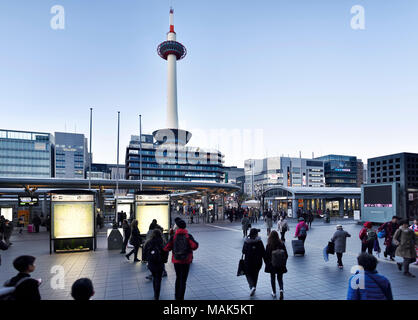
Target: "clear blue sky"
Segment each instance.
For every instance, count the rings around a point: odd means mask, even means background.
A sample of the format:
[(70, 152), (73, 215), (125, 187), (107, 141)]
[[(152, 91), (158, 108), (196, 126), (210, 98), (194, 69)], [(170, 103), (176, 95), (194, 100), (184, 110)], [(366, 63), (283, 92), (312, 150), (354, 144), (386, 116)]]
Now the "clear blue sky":
[[(189, 144), (216, 148), (220, 142), (204, 140), (210, 130), (226, 130), (263, 129), (263, 153), (253, 156), (299, 155), (299, 149), (305, 157), (330, 153), (355, 155), (365, 160), (369, 157), (405, 151), (418, 153), (418, 0), (277, 0), (267, 1), (226, 0), (160, 0), (156, 1), (132, 0), (2, 0), (0, 4), (0, 128), (51, 132), (64, 131), (89, 134), (89, 107), (94, 106), (93, 152), (95, 162), (116, 162), (117, 111), (121, 110), (121, 163), (131, 134), (138, 134), (138, 113), (143, 114), (143, 132), (165, 127), (166, 90), (166, 63), (156, 53), (156, 46), (165, 39), (168, 28), (168, 12), (170, 4), (174, 5), (177, 37), (188, 49), (187, 57), (178, 63), (178, 93), (180, 125), (196, 133)], [(351, 30), (351, 7), (357, 4), (364, 5), (366, 12), (366, 30)], [(64, 6), (66, 17), (65, 31), (50, 29), (51, 7), (57, 4)], [(228, 146), (223, 138), (220, 148), (226, 155), (226, 164), (242, 166), (247, 156)], [(250, 145), (242, 149), (255, 149)]]

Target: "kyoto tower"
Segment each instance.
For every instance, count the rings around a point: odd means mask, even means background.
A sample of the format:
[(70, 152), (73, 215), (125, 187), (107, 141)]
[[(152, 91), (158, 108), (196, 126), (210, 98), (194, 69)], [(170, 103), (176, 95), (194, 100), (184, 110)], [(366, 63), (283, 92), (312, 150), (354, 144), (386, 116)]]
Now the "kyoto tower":
[(191, 133), (187, 131), (179, 129), (178, 124), (177, 86), (177, 61), (183, 59), (186, 55), (187, 52), (185, 46), (176, 41), (176, 34), (174, 30), (174, 12), (172, 8), (170, 8), (169, 19), (169, 31), (167, 34), (167, 40), (158, 45), (157, 51), (159, 56), (167, 61), (168, 70), (167, 89), (167, 108), (166, 123), (167, 129), (161, 129), (154, 132), (153, 135), (159, 143), (168, 142), (184, 145), (188, 142), (191, 137)]

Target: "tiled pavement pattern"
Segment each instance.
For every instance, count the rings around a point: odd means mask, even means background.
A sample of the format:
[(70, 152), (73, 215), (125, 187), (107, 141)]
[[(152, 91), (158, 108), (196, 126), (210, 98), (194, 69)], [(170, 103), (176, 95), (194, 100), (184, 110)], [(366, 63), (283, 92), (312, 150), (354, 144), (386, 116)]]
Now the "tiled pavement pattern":
[[(144, 278), (149, 273), (145, 264), (135, 264), (126, 260), (117, 250), (108, 251), (104, 231), (98, 236), (98, 248), (96, 252), (57, 254), (49, 255), (48, 234), (43, 232), (39, 234), (17, 234), (12, 237), (13, 246), (7, 251), (1, 252), (2, 262), (0, 269), (0, 284), (16, 274), (11, 261), (20, 254), (30, 254), (37, 257), (36, 268), (33, 277), (42, 278), (41, 295), (43, 299), (70, 299), (70, 289), (73, 282), (80, 277), (88, 277), (92, 279), (96, 293), (93, 299), (128, 300), (153, 298), (152, 282)], [(249, 299), (249, 290), (245, 277), (237, 277), (236, 273), (243, 242), (240, 224), (220, 221), (214, 224), (189, 225), (189, 230), (200, 244), (200, 248), (195, 253), (195, 258), (190, 270), (185, 299)], [(293, 220), (290, 224), (291, 231), (287, 233), (287, 245), (290, 256), (288, 262), (288, 273), (284, 274), (285, 299), (300, 300), (314, 300), (345, 299), (351, 266), (355, 264), (360, 245), (358, 238), (359, 225), (346, 220), (343, 227), (352, 235), (347, 244), (348, 251), (343, 258), (345, 267), (342, 271), (337, 268), (336, 257), (331, 255), (329, 263), (323, 260), (322, 250), (335, 230), (335, 224), (324, 224), (320, 221), (315, 221), (313, 227), (309, 232), (305, 247), (307, 252), (304, 257), (293, 257), (290, 243), (295, 227)], [(418, 278), (413, 279), (403, 276), (394, 263), (381, 258), (378, 271), (388, 277), (391, 282), (395, 299), (418, 299)], [(168, 277), (162, 280), (161, 299), (174, 299), (175, 274), (173, 266), (170, 261), (166, 266)], [(264, 266), (260, 273), (259, 282), (255, 296), (250, 299), (271, 299), (270, 275), (264, 272)], [(55, 275), (50, 273), (52, 265), (63, 265), (65, 272), (65, 289), (51, 290), (51, 278)], [(261, 221), (256, 226), (262, 230), (262, 240), (266, 243), (265, 224)], [(414, 266), (410, 270), (418, 276), (418, 268)]]

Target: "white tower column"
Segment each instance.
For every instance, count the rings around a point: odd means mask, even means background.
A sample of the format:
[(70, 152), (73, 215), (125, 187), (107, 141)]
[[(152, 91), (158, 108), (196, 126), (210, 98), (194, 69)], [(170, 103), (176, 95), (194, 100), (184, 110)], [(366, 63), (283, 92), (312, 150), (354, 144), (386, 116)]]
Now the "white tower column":
[(167, 95), (167, 120), (166, 122), (167, 128), (178, 129), (178, 118), (177, 95), (177, 80), (176, 63), (177, 59), (174, 54), (170, 54), (167, 58), (168, 68), (168, 72)]

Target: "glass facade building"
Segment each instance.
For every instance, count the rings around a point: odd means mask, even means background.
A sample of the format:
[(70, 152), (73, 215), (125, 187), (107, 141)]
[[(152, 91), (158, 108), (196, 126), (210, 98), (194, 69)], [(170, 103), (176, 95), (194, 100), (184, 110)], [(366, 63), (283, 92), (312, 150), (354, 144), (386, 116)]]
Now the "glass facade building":
[(327, 187), (357, 187), (357, 157), (353, 156), (335, 155), (329, 155), (316, 158), (314, 159), (324, 161), (325, 182)]
[(85, 172), (88, 162), (87, 140), (83, 134), (55, 132), (55, 177), (60, 178), (70, 178), (85, 179)]
[(8, 130), (0, 129), (0, 177), (25, 177), (48, 178), (54, 176), (54, 137), (48, 133), (20, 131)]
[(224, 170), (223, 171), (224, 155), (215, 150), (209, 151), (198, 148), (182, 146), (177, 147), (168, 145), (161, 148), (155, 143), (152, 135), (142, 135), (142, 147), (140, 147), (139, 136), (132, 136), (126, 153), (125, 166), (127, 180), (140, 180), (140, 148), (142, 150), (142, 172), (143, 180), (189, 181), (204, 182), (222, 182)]

